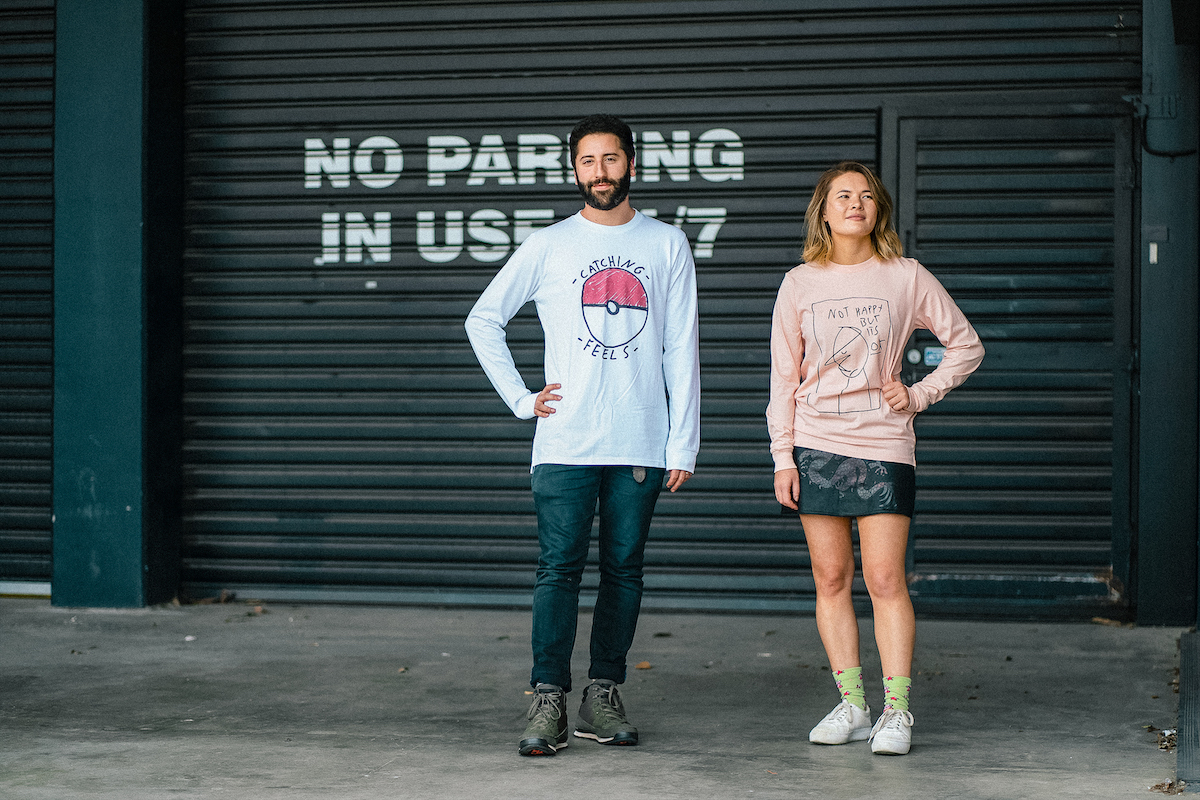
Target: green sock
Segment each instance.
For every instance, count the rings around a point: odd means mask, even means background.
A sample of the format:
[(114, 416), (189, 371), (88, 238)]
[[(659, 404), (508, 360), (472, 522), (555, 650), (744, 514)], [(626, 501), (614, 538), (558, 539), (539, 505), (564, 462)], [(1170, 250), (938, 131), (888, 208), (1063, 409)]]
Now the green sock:
[(833, 675), (842, 699), (862, 709), (866, 709), (865, 692), (861, 678), (862, 670), (860, 666), (841, 670), (833, 670)]
[(911, 687), (911, 678), (903, 676), (884, 676), (885, 708), (889, 706), (898, 710), (909, 711), (909, 695)]

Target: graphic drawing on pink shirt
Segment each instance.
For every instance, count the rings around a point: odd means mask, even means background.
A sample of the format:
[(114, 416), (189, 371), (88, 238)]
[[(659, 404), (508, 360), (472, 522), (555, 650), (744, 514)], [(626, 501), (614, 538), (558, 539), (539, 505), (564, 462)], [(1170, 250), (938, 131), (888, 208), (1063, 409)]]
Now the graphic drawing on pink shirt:
[(636, 338), (646, 324), (648, 313), (648, 298), (644, 287), (638, 278), (628, 271), (616, 267), (605, 269), (590, 276), (583, 285), (581, 302), (584, 319), (588, 329), (594, 339), (609, 348), (621, 347)]
[(815, 342), (821, 355), (816, 390), (809, 395), (808, 402), (820, 412), (841, 414), (873, 410), (881, 408), (881, 386), (885, 379), (882, 358), (891, 335), (890, 307), (886, 299), (858, 297), (815, 302), (812, 307)]

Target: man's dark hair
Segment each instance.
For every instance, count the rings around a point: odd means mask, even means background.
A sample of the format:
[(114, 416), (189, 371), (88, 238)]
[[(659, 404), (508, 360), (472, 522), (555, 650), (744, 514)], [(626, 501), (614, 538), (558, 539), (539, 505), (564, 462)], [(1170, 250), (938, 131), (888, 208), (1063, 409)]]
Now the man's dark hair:
[(621, 147), (631, 163), (635, 162), (635, 147), (632, 131), (626, 123), (616, 116), (601, 114), (596, 114), (583, 118), (573, 129), (569, 138), (569, 148), (572, 165), (575, 160), (578, 143), (585, 136), (598, 133), (602, 133), (615, 135), (620, 141)]

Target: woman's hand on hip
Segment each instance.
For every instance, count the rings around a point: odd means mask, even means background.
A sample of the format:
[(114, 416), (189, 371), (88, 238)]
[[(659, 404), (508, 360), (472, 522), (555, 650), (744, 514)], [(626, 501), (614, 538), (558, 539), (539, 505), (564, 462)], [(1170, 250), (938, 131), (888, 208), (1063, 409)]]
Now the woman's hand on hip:
[(798, 504), (800, 484), (798, 469), (784, 469), (774, 473), (774, 484), (776, 500), (782, 505), (793, 510), (798, 510)]
[(882, 388), (882, 393), (885, 400), (894, 411), (904, 411), (910, 408), (911, 402), (908, 387), (897, 379), (884, 384)]

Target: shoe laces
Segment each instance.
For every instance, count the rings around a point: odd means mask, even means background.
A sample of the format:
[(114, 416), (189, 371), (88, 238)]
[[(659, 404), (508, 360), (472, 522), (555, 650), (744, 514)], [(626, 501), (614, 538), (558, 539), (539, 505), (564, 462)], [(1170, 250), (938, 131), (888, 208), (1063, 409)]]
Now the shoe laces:
[(561, 695), (556, 692), (538, 692), (534, 694), (534, 698), (526, 717), (531, 720), (538, 717), (547, 722), (554, 722), (560, 715)]
[(853, 713), (852, 704), (848, 701), (843, 700), (831, 713), (828, 718), (828, 722), (838, 722), (843, 720), (852, 718)]
[(587, 691), (591, 694), (593, 711), (597, 718), (603, 717), (608, 722), (626, 722), (622, 703), (616, 685), (594, 683), (589, 686)]
[(882, 724), (878, 728), (879, 732), (886, 730), (900, 730), (902, 720), (909, 727), (914, 726), (914, 720), (912, 715), (909, 711), (888, 707), (883, 713), (880, 720)]

